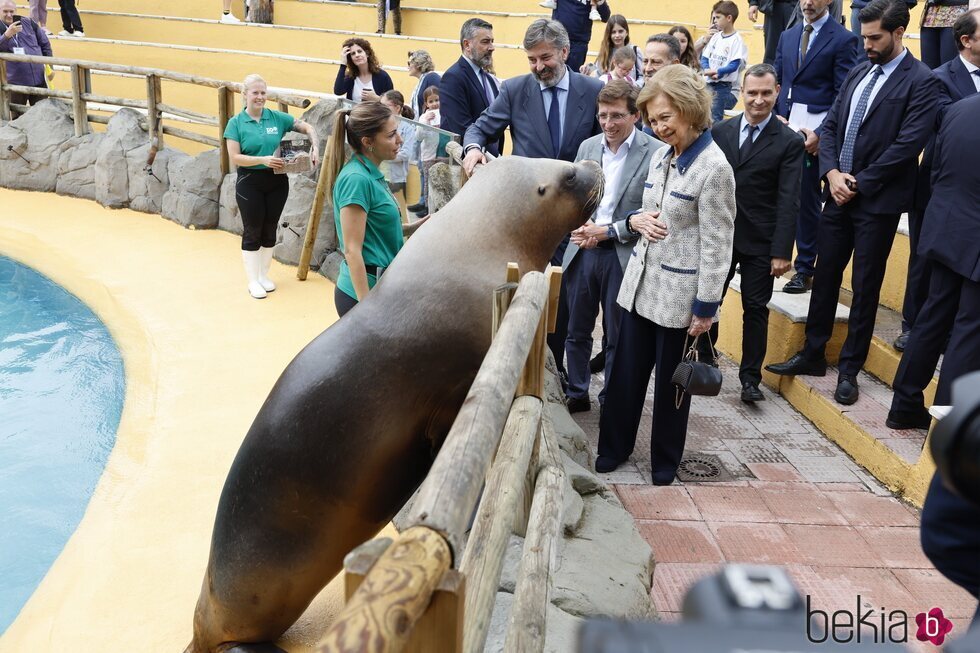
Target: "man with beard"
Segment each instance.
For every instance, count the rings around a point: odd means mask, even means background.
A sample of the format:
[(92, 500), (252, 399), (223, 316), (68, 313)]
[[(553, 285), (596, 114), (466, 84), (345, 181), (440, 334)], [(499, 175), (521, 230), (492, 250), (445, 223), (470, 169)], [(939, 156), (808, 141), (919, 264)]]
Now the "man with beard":
[[(52, 49), (49, 40), (40, 25), (31, 19), (15, 15), (16, 5), (14, 0), (0, 0), (0, 52), (24, 55), (53, 56)], [(7, 62), (7, 84), (43, 88), (47, 87), (43, 65), (23, 62)], [(9, 101), (16, 104), (34, 104), (45, 97), (12, 92)]]
[[(576, 73), (566, 65), (570, 47), (568, 34), (560, 22), (541, 18), (533, 22), (526, 31), (523, 44), (530, 67), (530, 74), (509, 79), (503, 83), (495, 100), (466, 131), (464, 139), (465, 158), (462, 167), (471, 175), (478, 164), (485, 163), (484, 148), (501, 137), (505, 129), (510, 128), (514, 155), (532, 158), (545, 158), (574, 161), (580, 145), (601, 130), (596, 116), (597, 98), (604, 84), (597, 79)], [(560, 298), (556, 332), (547, 338), (560, 372), (564, 379), (563, 357), (568, 318), (566, 302)], [(560, 266), (568, 241), (567, 237), (554, 253), (552, 264)]]
[[(499, 91), (496, 81), (489, 71), (493, 64), (494, 41), (491, 23), (479, 18), (472, 18), (463, 23), (460, 34), (461, 56), (444, 74), (439, 84), (441, 121), (440, 128), (462, 136), (497, 96)], [(499, 155), (503, 147), (503, 135), (499, 139), (486, 144), (486, 148), (493, 156)]]
[(846, 406), (856, 402), (859, 395), (857, 376), (868, 355), (886, 264), (901, 213), (911, 207), (919, 157), (935, 125), (942, 86), (930, 70), (903, 47), (902, 40), (910, 18), (904, 0), (873, 0), (859, 15), (868, 61), (856, 66), (847, 77), (823, 123), (819, 146), (820, 175), (827, 180), (826, 200), (819, 226), (817, 250), (820, 254), (810, 300), (804, 349), (785, 362), (767, 366), (768, 371), (783, 375), (803, 374), (821, 376), (826, 375), (825, 347), (832, 333), (843, 274), (853, 251), (853, 298), (848, 321), (848, 333), (841, 352), (835, 401)]

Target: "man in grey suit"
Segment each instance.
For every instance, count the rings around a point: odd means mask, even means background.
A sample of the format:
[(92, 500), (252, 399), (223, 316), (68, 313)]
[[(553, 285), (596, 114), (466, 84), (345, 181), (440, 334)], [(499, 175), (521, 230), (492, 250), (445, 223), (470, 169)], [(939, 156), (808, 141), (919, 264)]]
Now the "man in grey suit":
[[(526, 30), (523, 45), (527, 55), (531, 73), (504, 81), (495, 100), (465, 132), (463, 168), (471, 175), (478, 164), (485, 163), (484, 148), (501, 137), (506, 128), (510, 128), (514, 155), (532, 158), (549, 158), (572, 162), (582, 142), (601, 131), (596, 115), (597, 96), (604, 86), (600, 80), (574, 72), (565, 64), (569, 51), (569, 36), (562, 24), (554, 20), (537, 19)], [(568, 315), (563, 291), (559, 303), (556, 331), (547, 338), (560, 374), (564, 374), (563, 357)], [(567, 237), (553, 255), (552, 264), (560, 266), (568, 241)]]
[[(578, 151), (575, 162), (587, 159), (601, 163), (606, 182), (606, 193), (589, 222), (573, 232), (563, 260), (569, 313), (568, 334), (565, 344), (568, 376), (567, 405), (571, 413), (590, 410), (589, 388), (590, 380), (589, 360), (593, 343), (592, 334), (600, 305), (603, 313), (604, 368), (608, 374), (613, 362), (622, 310), (616, 302), (625, 269), (637, 236), (626, 228), (626, 217), (640, 209), (644, 186), (653, 152), (664, 144), (634, 127), (639, 116), (636, 101), (639, 91), (632, 83), (622, 80), (612, 80), (598, 94), (598, 119), (603, 132), (584, 141)], [(605, 397), (605, 386), (599, 395), (600, 406)]]

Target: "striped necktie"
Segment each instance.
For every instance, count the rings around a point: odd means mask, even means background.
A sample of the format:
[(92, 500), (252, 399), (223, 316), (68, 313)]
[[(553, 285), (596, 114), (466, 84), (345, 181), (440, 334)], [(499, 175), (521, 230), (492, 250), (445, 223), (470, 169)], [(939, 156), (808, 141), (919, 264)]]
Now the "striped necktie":
[(884, 73), (881, 66), (875, 65), (872, 70), (871, 79), (865, 87), (858, 101), (852, 118), (847, 128), (839, 159), (839, 171), (848, 175), (852, 170), (853, 164), (854, 150), (859, 130), (863, 121), (868, 105), (870, 97), (879, 78)]

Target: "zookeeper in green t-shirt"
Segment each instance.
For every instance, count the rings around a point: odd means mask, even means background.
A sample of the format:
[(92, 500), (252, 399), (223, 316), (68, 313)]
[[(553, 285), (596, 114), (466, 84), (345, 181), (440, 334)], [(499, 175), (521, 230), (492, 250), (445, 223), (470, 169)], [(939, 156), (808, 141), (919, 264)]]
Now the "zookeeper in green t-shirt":
[(317, 134), (313, 126), (288, 114), (265, 108), (267, 96), (267, 84), (260, 76), (253, 74), (245, 78), (243, 85), (244, 109), (228, 121), (224, 134), (226, 146), (231, 162), (238, 167), (236, 186), (236, 197), (243, 224), (242, 253), (248, 281), (248, 290), (252, 297), (258, 299), (265, 298), (267, 293), (275, 290), (275, 285), (268, 277), (280, 217), (288, 196), (289, 184), (286, 174), (275, 174), (275, 170), (284, 168), (284, 159), (275, 156), (284, 135), (291, 130), (306, 134), (311, 140), (311, 159), (315, 166), (319, 146)]
[[(363, 299), (382, 273), (391, 263), (404, 242), (401, 221), (401, 211), (379, 167), (381, 162), (395, 159), (402, 144), (398, 131), (398, 120), (390, 110), (378, 101), (361, 102), (351, 110), (339, 111), (328, 148), (327, 188), (331, 189), (338, 242), (346, 260), (341, 265), (334, 295), (338, 315), (342, 316)], [(345, 143), (353, 149), (350, 159), (346, 160)]]

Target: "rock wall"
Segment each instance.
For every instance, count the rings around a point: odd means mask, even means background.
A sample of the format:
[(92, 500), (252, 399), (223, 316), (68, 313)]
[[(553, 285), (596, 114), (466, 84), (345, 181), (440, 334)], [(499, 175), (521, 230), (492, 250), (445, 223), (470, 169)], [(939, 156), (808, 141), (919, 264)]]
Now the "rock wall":
[[(111, 118), (104, 132), (75, 137), (70, 103), (51, 99), (41, 101), (20, 117), (0, 126), (0, 187), (50, 192), (96, 201), (109, 208), (128, 208), (142, 212), (158, 214), (184, 226), (197, 229), (221, 229), (240, 235), (243, 228), (235, 196), (236, 172), (221, 178), (218, 150), (210, 150), (193, 157), (173, 148), (161, 148), (149, 163), (151, 152), (145, 117), (132, 109), (122, 108)], [(280, 222), (275, 257), (283, 263), (298, 264), (319, 169), (303, 174), (289, 175), (290, 194)], [(336, 278), (342, 256), (338, 251), (332, 205), (327, 197), (321, 215), (311, 266), (332, 280)], [(340, 101), (324, 100), (311, 107), (301, 118), (315, 126), (321, 140), (321, 159)]]

